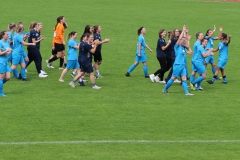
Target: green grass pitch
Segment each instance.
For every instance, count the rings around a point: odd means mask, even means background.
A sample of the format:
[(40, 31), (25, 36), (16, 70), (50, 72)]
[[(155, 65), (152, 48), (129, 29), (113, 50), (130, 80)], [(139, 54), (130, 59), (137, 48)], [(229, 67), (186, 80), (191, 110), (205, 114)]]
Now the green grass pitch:
[[(42, 22), (44, 26), (42, 32), (46, 39), (41, 42), (41, 52), (43, 59), (43, 69), (50, 75), (44, 79), (38, 78), (34, 64), (29, 65), (27, 74), (30, 82), (24, 82), (12, 79), (4, 85), (4, 90), (8, 97), (0, 97), (0, 160), (14, 160), (18, 159), (29, 160), (55, 160), (76, 159), (85, 160), (89, 159), (104, 160), (139, 160), (162, 159), (191, 160), (195, 159), (214, 160), (240, 159), (240, 131), (239, 66), (239, 21), (240, 3), (216, 1), (182, 0), (118, 0), (94, 0), (90, 1), (84, 0), (61, 1), (55, 0), (48, 1), (43, 0), (35, 1), (24, 0), (20, 1), (10, 0), (0, 4), (0, 30), (6, 29), (9, 23), (23, 21), (26, 29), (31, 21)], [(149, 73), (153, 73), (159, 67), (155, 52), (158, 36), (158, 31), (163, 28), (169, 31), (175, 28), (181, 29), (185, 23), (189, 28), (189, 32), (192, 36), (191, 45), (195, 42), (194, 34), (199, 31), (205, 33), (207, 29), (212, 29), (214, 24), (217, 26), (217, 31), (213, 36), (218, 36), (218, 26), (223, 26), (223, 31), (232, 35), (232, 41), (229, 47), (229, 59), (226, 69), (228, 84), (224, 85), (218, 80), (212, 86), (204, 81), (202, 85), (204, 92), (191, 91), (195, 96), (185, 96), (182, 87), (178, 84), (174, 84), (169, 90), (170, 94), (162, 94), (164, 86), (144, 78), (141, 64), (131, 73), (131, 77), (125, 77), (125, 73), (134, 61), (137, 37), (137, 29), (143, 26), (148, 30), (145, 36), (147, 44), (154, 50), (153, 54), (147, 51)], [(69, 71), (64, 78), (65, 83), (58, 82), (61, 72), (58, 68), (59, 61), (54, 62), (55, 69), (48, 69), (44, 62), (51, 56), (51, 43), (53, 35), (52, 29), (56, 22), (56, 18), (61, 15), (65, 15), (69, 26), (65, 35), (73, 30), (78, 32), (79, 38), (87, 24), (93, 25), (100, 24), (102, 28), (102, 38), (110, 38), (110, 44), (104, 44), (102, 49), (103, 63), (100, 67), (100, 72), (105, 78), (95, 80), (97, 84), (103, 88), (100, 90), (93, 90), (89, 81), (85, 87), (72, 88), (67, 85), (72, 79)], [(208, 71), (207, 80), (212, 77), (210, 65)], [(188, 57), (189, 74), (191, 69), (190, 60), (191, 56)], [(218, 53), (214, 59), (217, 61)]]

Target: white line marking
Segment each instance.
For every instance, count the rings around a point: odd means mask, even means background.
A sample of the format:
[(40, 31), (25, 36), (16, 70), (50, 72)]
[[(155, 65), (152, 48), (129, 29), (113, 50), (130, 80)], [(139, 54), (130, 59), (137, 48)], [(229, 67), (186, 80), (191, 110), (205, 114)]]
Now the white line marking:
[(33, 145), (48, 144), (46, 145), (53, 144), (74, 144), (99, 143), (240, 143), (240, 140), (78, 140), (76, 141), (45, 141), (27, 142), (0, 142), (0, 145)]

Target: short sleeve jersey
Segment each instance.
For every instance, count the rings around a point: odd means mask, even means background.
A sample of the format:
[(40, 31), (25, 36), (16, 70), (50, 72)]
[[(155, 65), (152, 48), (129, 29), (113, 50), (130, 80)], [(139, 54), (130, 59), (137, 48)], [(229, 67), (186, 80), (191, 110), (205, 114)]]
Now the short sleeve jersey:
[(194, 43), (193, 50), (193, 54), (192, 61), (195, 61), (196, 60), (196, 56), (198, 49), (198, 48), (201, 44), (199, 40), (198, 40)]
[[(40, 37), (40, 33), (34, 30), (31, 30), (29, 34), (28, 41), (28, 43), (33, 43), (32, 39), (35, 39), (36, 42), (39, 38)], [(28, 48), (38, 48), (39, 50), (40, 46), (40, 42), (41, 41), (37, 42), (35, 46), (31, 45), (28, 46)]]
[[(2, 51), (6, 51), (9, 47), (10, 49), (10, 44), (8, 40), (5, 41), (1, 40), (0, 41), (0, 50)], [(0, 55), (0, 63), (5, 63), (3, 64), (7, 63), (8, 59), (8, 57), (5, 53), (4, 55)]]
[(224, 43), (225, 42), (221, 42), (218, 44), (219, 54), (219, 60), (228, 60), (228, 44)]
[(16, 33), (15, 35), (14, 33), (13, 43), (14, 51), (19, 52), (21, 52), (23, 49), (23, 44), (22, 46), (23, 39), (21, 34)]
[(213, 48), (214, 46), (214, 39), (215, 38), (206, 36), (204, 37), (209, 40), (208, 41), (206, 48)]
[(174, 47), (175, 52), (176, 56), (174, 63), (175, 64), (185, 65), (185, 58), (186, 50), (184, 46), (180, 45), (179, 45), (176, 43)]
[(86, 64), (84, 65), (89, 64), (90, 64), (91, 56), (90, 50), (92, 49), (92, 46), (89, 44), (85, 42), (81, 42), (80, 45), (80, 51), (79, 49), (80, 54), (79, 52), (80, 58), (80, 63), (82, 64)]
[(68, 41), (68, 60), (77, 60), (77, 49), (73, 47), (76, 46), (78, 45), (78, 42), (75, 40), (71, 39)]
[(198, 48), (198, 50), (196, 56), (196, 61), (200, 61), (204, 63), (205, 58), (203, 57), (202, 53), (205, 53), (206, 55), (207, 52), (203, 46), (201, 44)]
[[(97, 40), (102, 41), (101, 36), (100, 34), (96, 33), (94, 35), (94, 40)], [(101, 43), (100, 45), (98, 45), (96, 49), (97, 51), (101, 51), (102, 45)]]
[(138, 38), (136, 50), (136, 55), (138, 55), (138, 44), (141, 44), (141, 50), (140, 48), (141, 52), (140, 50), (141, 53), (145, 53), (146, 43), (143, 35), (140, 35)]

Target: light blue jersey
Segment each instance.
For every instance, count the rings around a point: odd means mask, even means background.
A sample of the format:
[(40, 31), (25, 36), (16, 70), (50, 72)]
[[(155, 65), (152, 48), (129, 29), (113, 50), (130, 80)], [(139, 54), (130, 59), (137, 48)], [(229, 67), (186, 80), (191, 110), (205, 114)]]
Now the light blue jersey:
[(196, 61), (200, 61), (200, 62), (204, 63), (205, 59), (202, 54), (203, 53), (205, 53), (206, 55), (207, 52), (203, 46), (201, 44), (198, 48), (198, 50), (196, 56)]
[(208, 48), (214, 48), (214, 39), (215, 38), (206, 36), (204, 37), (209, 40), (208, 41), (206, 48), (210, 49)]
[(225, 42), (221, 42), (218, 44), (219, 54), (219, 60), (228, 60), (228, 44), (224, 43)]
[[(5, 40), (0, 40), (0, 50), (2, 51), (6, 51), (9, 47), (10, 49), (10, 44), (8, 40), (4, 41)], [(0, 63), (5, 64), (9, 63), (8, 62), (8, 55), (4, 54), (5, 55), (0, 55)]]
[(176, 43), (174, 47), (174, 49), (176, 57), (174, 63), (174, 64), (178, 64), (185, 65), (185, 61), (186, 51), (184, 46), (180, 45), (179, 45)]
[(136, 51), (136, 55), (138, 55), (138, 45), (140, 42), (141, 46), (141, 50), (140, 48), (141, 55), (144, 54), (145, 54), (146, 43), (143, 35), (140, 35), (138, 38), (137, 46)]
[(196, 56), (198, 49), (198, 48), (201, 44), (199, 40), (198, 40), (194, 43), (193, 52), (192, 62), (196, 60)]
[(14, 33), (13, 44), (14, 49), (12, 54), (14, 55), (15, 54), (19, 54), (19, 55), (23, 53), (21, 53), (23, 49), (23, 43), (22, 45), (23, 40), (22, 35), (17, 33), (15, 35)]
[[(8, 31), (8, 38), (13, 41), (13, 35), (11, 31)], [(10, 46), (13, 50), (13, 44), (14, 43), (10, 44)]]
[(71, 39), (68, 41), (68, 60), (77, 60), (77, 49), (76, 49), (73, 47), (78, 45), (78, 42), (75, 40)]

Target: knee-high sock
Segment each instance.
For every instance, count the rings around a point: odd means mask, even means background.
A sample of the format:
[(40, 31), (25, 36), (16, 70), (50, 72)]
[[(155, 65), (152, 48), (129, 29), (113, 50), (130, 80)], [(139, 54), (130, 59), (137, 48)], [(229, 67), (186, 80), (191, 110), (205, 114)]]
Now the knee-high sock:
[(129, 69), (128, 72), (129, 73), (131, 73), (136, 67), (136, 65), (134, 64), (132, 64)]
[(174, 81), (172, 78), (170, 78), (167, 83), (164, 89), (164, 91), (167, 91), (170, 86), (171, 86)]
[(189, 93), (186, 80), (182, 80), (182, 86), (184, 90), (185, 94)]
[(5, 77), (3, 80), (3, 84), (7, 82), (8, 81)]
[(215, 74), (216, 70), (216, 68), (214, 67), (212, 67), (212, 71), (213, 75)]
[(197, 84), (197, 83), (202, 81), (204, 78), (203, 76), (199, 76), (197, 79), (192, 82), (192, 84)]
[(195, 76), (194, 74), (193, 74), (191, 74), (190, 79), (191, 84), (194, 80)]
[(63, 67), (64, 59), (65, 58), (60, 58), (60, 67), (59, 65), (60, 68)]
[(0, 79), (0, 94), (4, 94), (3, 91), (3, 81), (4, 80)]
[(24, 79), (28, 78), (26, 76), (25, 68), (21, 68), (21, 74), (23, 79)]
[(26, 67), (27, 66), (29, 62), (29, 61), (24, 60), (25, 62)]
[(148, 76), (148, 66), (146, 65), (143, 66), (144, 75), (147, 76)]
[(17, 68), (12, 70), (13, 72), (14, 77), (17, 78), (19, 77), (18, 69)]

